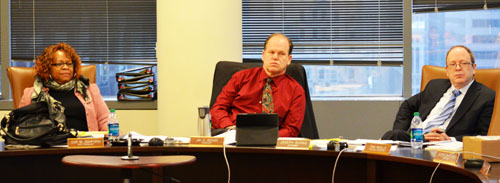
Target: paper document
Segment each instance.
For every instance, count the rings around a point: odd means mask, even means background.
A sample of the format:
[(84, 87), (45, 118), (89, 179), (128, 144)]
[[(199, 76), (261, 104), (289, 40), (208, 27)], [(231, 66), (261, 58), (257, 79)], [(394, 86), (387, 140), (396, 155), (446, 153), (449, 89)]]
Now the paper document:
[(99, 138), (103, 137), (107, 134), (109, 133), (106, 131), (78, 131), (77, 136), (79, 138), (83, 138), (90, 137)]
[(346, 142), (350, 145), (366, 145), (364, 144), (369, 143), (386, 144), (396, 144), (394, 145), (400, 144), (400, 141), (386, 140), (380, 140), (364, 139), (358, 139), (354, 140), (350, 140)]
[[(133, 139), (142, 139), (141, 143), (147, 143), (153, 138), (159, 138), (163, 140), (164, 140), (170, 136), (163, 136), (159, 135), (155, 136), (146, 136), (141, 134), (134, 131), (130, 131), (132, 132), (129, 132), (132, 136)], [(176, 144), (187, 144), (190, 142), (190, 138), (188, 137), (169, 137), (174, 139), (173, 143)], [(128, 135), (128, 133), (123, 136), (125, 137), (129, 136)]]
[(440, 150), (457, 151), (462, 151), (463, 147), (463, 143), (459, 141), (441, 141), (438, 143), (433, 143), (429, 145), (424, 149), (429, 150)]
[(235, 137), (236, 135), (236, 130), (230, 130), (215, 136), (216, 137), (224, 137), (224, 144), (229, 145), (237, 144), (236, 143)]
[[(310, 145), (310, 149), (315, 150), (327, 150), (328, 143), (333, 140), (331, 139), (313, 139), (315, 140), (311, 140)], [(335, 141), (344, 141), (346, 140), (339, 139), (335, 139)]]

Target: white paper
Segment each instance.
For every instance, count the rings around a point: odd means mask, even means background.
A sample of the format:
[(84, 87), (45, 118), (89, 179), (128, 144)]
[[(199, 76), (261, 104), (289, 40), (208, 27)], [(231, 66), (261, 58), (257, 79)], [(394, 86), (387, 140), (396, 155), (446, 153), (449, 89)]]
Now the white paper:
[(457, 151), (462, 151), (463, 147), (463, 143), (459, 141), (442, 141), (444, 142), (433, 144), (435, 145), (430, 145), (425, 148), (427, 150), (440, 150)]
[(400, 144), (400, 141), (386, 140), (379, 140), (363, 139), (358, 139), (354, 140), (349, 140), (346, 142), (350, 145), (365, 145), (367, 143), (385, 144)]
[(233, 144), (237, 143), (236, 142), (235, 138), (236, 134), (236, 130), (230, 130), (215, 136), (216, 137), (224, 137), (224, 144), (228, 145)]

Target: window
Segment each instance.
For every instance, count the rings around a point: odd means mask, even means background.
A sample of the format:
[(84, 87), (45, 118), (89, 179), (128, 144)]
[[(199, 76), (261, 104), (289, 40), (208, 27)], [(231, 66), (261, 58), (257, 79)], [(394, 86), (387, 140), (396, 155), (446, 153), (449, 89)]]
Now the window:
[[(455, 45), (464, 45), (470, 48), (473, 52), (476, 58), (477, 68), (500, 68), (500, 9), (493, 9), (483, 10), (483, 4), (479, 4), (481, 9), (474, 10), (470, 10), (442, 11), (435, 12), (431, 11), (413, 14), (412, 17), (412, 30), (413, 34), (412, 47), (412, 59), (413, 67), (412, 76), (413, 80), (412, 89), (412, 93), (415, 94), (419, 92), (420, 88), (421, 69), (423, 65), (430, 65), (445, 66), (445, 60), (446, 54), (449, 48)], [(494, 5), (488, 1), (488, 6)], [(460, 7), (458, 4), (454, 7)]]
[(294, 43), (293, 62), (305, 64), (311, 96), (316, 97), (359, 96), (402, 96), (403, 30), (403, 1), (394, 0), (339, 1), (331, 0), (275, 0), (269, 1), (243, 0), (243, 60), (260, 60), (264, 42), (268, 35), (277, 32), (285, 33)]
[(116, 97), (117, 87), (114, 73), (144, 65), (156, 65), (156, 59), (155, 45), (156, 41), (156, 0), (53, 0), (47, 1), (17, 0), (11, 2), (11, 55), (12, 59), (11, 66), (33, 66), (32, 60), (41, 53), (46, 46), (63, 42), (67, 43), (77, 50), (84, 64), (97, 64), (97, 80), (102, 96)]

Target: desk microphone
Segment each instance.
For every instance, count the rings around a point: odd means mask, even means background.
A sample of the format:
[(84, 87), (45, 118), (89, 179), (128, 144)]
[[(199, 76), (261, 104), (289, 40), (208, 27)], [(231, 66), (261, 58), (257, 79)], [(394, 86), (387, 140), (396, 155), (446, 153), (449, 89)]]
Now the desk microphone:
[(334, 140), (330, 141), (327, 145), (327, 150), (336, 151), (340, 151), (344, 149), (347, 149), (348, 147), (348, 146), (347, 142), (341, 142), (333, 141)]
[(140, 158), (137, 156), (133, 156), (132, 153), (132, 137), (130, 136), (132, 136), (129, 132), (127, 140), (128, 144), (127, 143), (128, 149), (127, 156), (122, 156), (121, 159), (124, 160), (137, 160)]

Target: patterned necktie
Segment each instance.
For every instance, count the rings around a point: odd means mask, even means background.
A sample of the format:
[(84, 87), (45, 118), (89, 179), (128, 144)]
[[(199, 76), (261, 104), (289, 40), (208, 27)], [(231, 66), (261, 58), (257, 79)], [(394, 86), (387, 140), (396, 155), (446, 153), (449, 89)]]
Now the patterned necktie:
[(456, 97), (460, 95), (462, 93), (458, 90), (454, 90), (452, 96), (446, 105), (445, 105), (441, 114), (434, 119), (428, 122), (426, 127), (424, 129), (424, 133), (427, 133), (431, 131), (432, 129), (440, 126), (450, 117), (454, 110)]
[(272, 92), (271, 84), (272, 80), (271, 78), (267, 78), (266, 83), (263, 90), (262, 101), (262, 112), (265, 113), (272, 113), (274, 112), (274, 108)]

